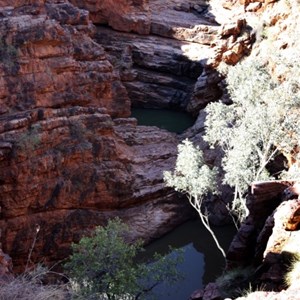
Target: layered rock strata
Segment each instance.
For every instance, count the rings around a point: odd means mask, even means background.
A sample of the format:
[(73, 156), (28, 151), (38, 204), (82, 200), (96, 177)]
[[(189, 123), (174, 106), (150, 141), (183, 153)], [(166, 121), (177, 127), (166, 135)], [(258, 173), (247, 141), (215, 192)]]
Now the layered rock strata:
[[(97, 25), (96, 41), (100, 43), (110, 55), (109, 58), (112, 63), (120, 72), (122, 81), (127, 89), (129, 97), (133, 106), (142, 107), (179, 109), (187, 111), (195, 115), (210, 102), (218, 100), (222, 96), (223, 88), (221, 83), (223, 78), (215, 69), (222, 61), (228, 64), (235, 64), (246, 54), (250, 51), (253, 39), (245, 20), (238, 16), (222, 20), (222, 24), (217, 22), (208, 2), (204, 1), (192, 1), (186, 2), (179, 0), (166, 1), (156, 0), (143, 5), (147, 15), (143, 20), (151, 25), (142, 36), (127, 33), (131, 31), (130, 21), (116, 32), (111, 24), (112, 29)], [(93, 6), (99, 6), (97, 0)]]
[(32, 258), (35, 262), (42, 258), (46, 261), (63, 259), (68, 252), (70, 244), (96, 225), (104, 224), (109, 217), (120, 216), (132, 225), (132, 238), (142, 237), (147, 241), (158, 237), (167, 230), (186, 219), (189, 214), (189, 210), (184, 201), (178, 202), (174, 201), (174, 195), (164, 192), (162, 177), (163, 170), (168, 169), (175, 159), (177, 138), (172, 134), (153, 127), (136, 127), (136, 119), (112, 119), (103, 109), (95, 108), (72, 107), (60, 109), (38, 109), (12, 115), (8, 118), (2, 117), (0, 134), (1, 140), (1, 180), (1, 215), (0, 226), (2, 230), (2, 243), (4, 251), (12, 256), (16, 265), (21, 265), (25, 261), (33, 241), (37, 234), (37, 241), (34, 248)]
[(119, 76), (108, 59), (104, 49), (91, 38), (94, 28), (89, 20), (87, 11), (76, 8), (67, 1), (42, 1), (36, 2), (22, 1), (8, 2), (2, 1), (0, 27), (4, 34), (1, 40), (0, 129), (0, 196), (1, 216), (0, 221), (2, 246), (5, 252), (10, 254), (20, 271), (27, 260), (29, 252), (35, 240), (31, 261), (58, 261), (68, 255), (71, 242), (76, 241), (94, 227), (105, 223), (108, 218), (119, 215), (131, 225), (133, 238), (141, 237), (148, 241), (161, 235), (190, 216), (191, 209), (171, 191), (165, 189), (162, 179), (163, 170), (169, 169), (174, 163), (178, 139), (176, 135), (153, 127), (136, 127), (136, 119), (125, 119), (130, 113), (130, 102)]
[(103, 45), (105, 49), (110, 55), (110, 60), (120, 72), (121, 79), (128, 92), (132, 105), (136, 107), (185, 109), (191, 97), (197, 77), (203, 72), (203, 67), (200, 62), (200, 57), (205, 58), (209, 50), (203, 51), (203, 47), (194, 45), (194, 51), (197, 51), (199, 59), (191, 60), (184, 54), (182, 42), (177, 41), (155, 36), (140, 36), (133, 34), (127, 34), (113, 31), (110, 29), (97, 27), (96, 41)]
[(3, 34), (1, 40), (1, 69), (0, 96), (1, 114), (31, 109), (38, 107), (68, 107), (76, 105), (105, 107), (111, 116), (128, 116), (130, 104), (125, 89), (120, 83), (118, 76), (113, 70), (105, 55), (103, 48), (94, 42), (89, 36), (92, 32), (93, 26), (89, 20), (87, 11), (77, 9), (67, 2), (55, 1), (48, 1), (44, 5), (43, 1), (31, 5), (19, 4), (19, 7), (5, 6), (1, 8), (2, 17), (0, 21), (0, 29)]
[[(142, 237), (148, 241), (162, 234), (190, 216), (191, 209), (173, 192), (165, 189), (162, 179), (162, 172), (173, 167), (176, 155), (176, 147), (181, 137), (153, 127), (138, 127), (134, 119), (128, 119), (131, 105), (183, 109), (196, 115), (208, 102), (217, 100), (221, 94), (221, 77), (213, 68), (224, 58), (215, 54), (221, 40), (222, 51), (232, 46), (238, 51), (238, 56), (232, 55), (235, 64), (250, 46), (249, 37), (239, 39), (247, 25), (243, 22), (234, 22), (231, 30), (218, 24), (206, 1), (127, 1), (85, 1), (49, 0), (31, 1), (19, 0), (11, 1), (1, 0), (0, 5), (0, 29), (2, 33), (0, 44), (0, 195), (2, 239), (4, 251), (12, 256), (16, 265), (21, 266), (26, 260), (33, 241), (37, 238), (31, 259), (36, 262), (42, 258), (46, 261), (56, 261), (67, 256), (72, 241), (76, 241), (96, 225), (104, 224), (107, 218), (117, 215), (128, 221), (132, 228), (132, 237)], [(91, 19), (98, 27), (93, 26)]]
[(120, 1), (108, 0), (85, 1), (77, 0), (69, 0), (76, 6), (85, 9), (89, 11), (91, 19), (94, 24), (101, 24), (108, 25), (114, 29), (127, 32), (135, 32), (141, 34), (149, 34), (150, 30), (150, 22), (149, 7), (148, 0), (118, 0)]

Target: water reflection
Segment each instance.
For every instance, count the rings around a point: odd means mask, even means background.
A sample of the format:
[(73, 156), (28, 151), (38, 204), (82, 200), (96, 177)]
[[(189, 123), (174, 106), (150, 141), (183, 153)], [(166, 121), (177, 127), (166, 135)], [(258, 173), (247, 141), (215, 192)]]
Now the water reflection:
[[(224, 260), (218, 249), (217, 249), (211, 236), (203, 226), (200, 220), (192, 220), (180, 226), (165, 236), (146, 247), (146, 254), (150, 256), (155, 252), (161, 253), (163, 255), (173, 255), (169, 251), (169, 246), (176, 248), (180, 248), (184, 250), (184, 262), (179, 268), (185, 277), (184, 281), (179, 282), (177, 287), (171, 287), (164, 285), (158, 286), (156, 291), (159, 295), (158, 300), (186, 300), (194, 290), (201, 288), (205, 284), (213, 280), (220, 275), (224, 267)], [(235, 228), (232, 226), (227, 226), (223, 227), (216, 227), (214, 230), (222, 246), (226, 252), (235, 232)]]

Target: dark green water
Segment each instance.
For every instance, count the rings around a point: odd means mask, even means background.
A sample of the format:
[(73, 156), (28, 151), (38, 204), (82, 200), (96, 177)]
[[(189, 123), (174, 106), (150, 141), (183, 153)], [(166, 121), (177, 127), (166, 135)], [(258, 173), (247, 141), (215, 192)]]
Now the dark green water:
[(131, 116), (137, 119), (139, 125), (154, 126), (165, 129), (172, 132), (181, 133), (185, 130), (193, 125), (195, 120), (192, 116), (185, 112), (175, 111), (163, 109), (158, 109), (132, 108), (132, 112)]
[[(221, 274), (224, 267), (224, 260), (221, 254), (215, 245), (213, 239), (208, 232), (203, 226), (200, 220), (191, 220), (178, 227), (168, 234), (146, 247), (146, 254), (150, 257), (156, 252), (165, 255), (172, 255), (172, 253), (168, 253), (169, 245), (173, 248), (179, 248), (184, 250), (184, 262), (179, 266), (178, 270), (183, 273), (184, 279), (175, 286), (170, 286), (162, 284), (156, 287), (155, 292), (159, 300), (187, 300), (194, 290), (201, 288), (205, 284), (211, 282)], [(220, 243), (226, 252), (236, 230), (233, 226), (225, 226), (223, 227), (215, 227), (213, 228), (218, 238)]]
[[(209, 282), (212, 281), (221, 274), (224, 267), (224, 260), (213, 239), (207, 230), (205, 229), (200, 220), (192, 220), (178, 227), (168, 234), (146, 247), (146, 257), (152, 258), (155, 252), (165, 255), (172, 255), (169, 251), (169, 245), (173, 248), (179, 248), (184, 250), (184, 263), (178, 267), (178, 270), (183, 273), (185, 279), (174, 286), (160, 285), (155, 288), (155, 292), (158, 300), (187, 300), (194, 290), (198, 289)], [(172, 132), (181, 133), (185, 130), (193, 125), (195, 120), (188, 113), (167, 110), (132, 108), (132, 116), (137, 119), (139, 125), (154, 126), (160, 127)], [(213, 228), (218, 238), (220, 243), (226, 252), (236, 230), (233, 226), (226, 226)]]

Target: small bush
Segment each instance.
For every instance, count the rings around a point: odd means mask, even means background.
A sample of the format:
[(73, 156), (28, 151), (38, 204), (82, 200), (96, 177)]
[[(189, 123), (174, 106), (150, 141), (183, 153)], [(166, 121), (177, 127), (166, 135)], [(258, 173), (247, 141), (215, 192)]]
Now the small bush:
[(18, 72), (19, 68), (19, 65), (17, 61), (18, 50), (17, 49), (14, 45), (8, 44), (4, 39), (0, 37), (0, 63), (3, 63), (6, 72), (12, 75), (14, 75)]
[(203, 201), (204, 197), (211, 193), (216, 193), (216, 175), (218, 171), (216, 167), (210, 168), (205, 162), (202, 151), (198, 146), (194, 146), (192, 142), (187, 139), (178, 145), (178, 153), (174, 172), (166, 171), (164, 173), (164, 179), (166, 186), (174, 188), (177, 191), (186, 194), (190, 204), (197, 211), (202, 223), (209, 232), (213, 238), (217, 247), (225, 259), (225, 253), (209, 223), (208, 212), (203, 213)]
[(40, 130), (39, 126), (35, 126), (35, 127), (30, 128), (27, 132), (22, 134), (19, 138), (16, 143), (16, 146), (23, 151), (30, 152), (36, 149), (40, 143), (41, 141), (40, 142), (39, 130)]
[(78, 244), (72, 244), (73, 253), (70, 258), (69, 262), (65, 265), (66, 271), (69, 276), (74, 293), (80, 299), (108, 299), (112, 300), (123, 299), (144, 299), (146, 294), (149, 296), (155, 286), (163, 282), (173, 283), (180, 279), (176, 267), (180, 260), (180, 257), (172, 258), (156, 256), (155, 261), (150, 264), (137, 262), (137, 254), (142, 251), (141, 240), (128, 245), (125, 238), (128, 234), (129, 228), (119, 219), (114, 219), (109, 221), (106, 227), (97, 227), (91, 237), (83, 237)]

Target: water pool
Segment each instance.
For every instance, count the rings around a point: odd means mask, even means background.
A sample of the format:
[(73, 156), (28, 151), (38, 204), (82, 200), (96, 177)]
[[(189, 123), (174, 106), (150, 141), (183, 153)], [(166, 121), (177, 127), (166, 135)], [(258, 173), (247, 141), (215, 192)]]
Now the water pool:
[[(179, 271), (183, 273), (184, 279), (177, 284), (177, 286), (160, 285), (156, 287), (155, 292), (159, 300), (187, 300), (194, 290), (199, 289), (209, 282), (212, 281), (221, 274), (224, 267), (224, 260), (220, 252), (216, 247), (212, 238), (208, 232), (203, 226), (200, 220), (192, 220), (183, 224), (161, 238), (155, 241), (146, 247), (146, 255), (152, 256), (155, 251), (163, 255), (172, 255), (169, 251), (169, 245), (173, 248), (180, 248), (184, 250), (184, 262), (178, 267)], [(236, 231), (235, 226), (226, 226), (213, 228), (222, 246), (226, 251)]]
[(156, 126), (167, 130), (173, 132), (177, 133), (181, 133), (185, 130), (190, 127), (194, 124), (195, 120), (192, 116), (185, 112), (162, 109), (135, 108), (132, 108), (132, 112), (131, 117), (138, 119), (138, 125), (152, 126)]

